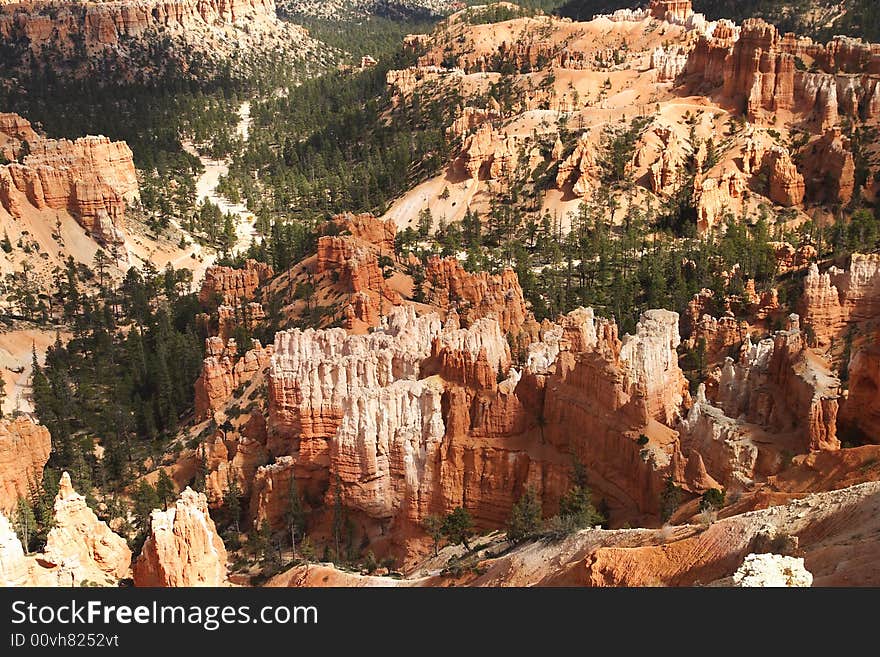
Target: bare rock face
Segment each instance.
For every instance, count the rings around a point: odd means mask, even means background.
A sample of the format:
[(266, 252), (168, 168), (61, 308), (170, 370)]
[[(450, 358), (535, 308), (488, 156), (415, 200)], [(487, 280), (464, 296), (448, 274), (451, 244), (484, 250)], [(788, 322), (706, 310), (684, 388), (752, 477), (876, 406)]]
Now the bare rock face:
[(36, 143), (40, 138), (27, 120), (16, 113), (0, 113), (0, 153), (8, 160), (17, 160), (22, 154), (22, 146), (24, 142)]
[(484, 123), (466, 140), (461, 153), (455, 163), (455, 167), (473, 179), (478, 180), (506, 179), (511, 175), (517, 166), (518, 158), (518, 140), (513, 136), (498, 132), (490, 123)]
[(805, 192), (804, 178), (798, 171), (787, 150), (781, 147), (774, 147), (765, 154), (764, 161), (769, 170), (769, 195), (772, 201), (785, 207), (789, 207), (801, 204), (804, 198)]
[(497, 105), (497, 101), (492, 100), (496, 106), (487, 108), (464, 107), (460, 115), (456, 117), (452, 124), (446, 131), (447, 136), (452, 138), (461, 137), (473, 132), (480, 126), (485, 123), (489, 123), (501, 117), (500, 109)]
[(227, 553), (209, 514), (205, 495), (186, 488), (173, 506), (166, 511), (153, 510), (150, 521), (150, 532), (134, 567), (134, 583), (140, 587), (175, 587), (220, 586), (225, 583)]
[[(711, 34), (702, 36), (689, 57), (685, 72), (696, 77), (703, 85), (721, 88), (724, 96), (740, 104), (752, 123), (771, 122), (779, 111), (795, 112), (811, 120), (820, 131), (834, 126), (841, 115), (855, 118), (874, 112), (877, 87), (873, 74), (880, 70), (880, 47), (839, 36), (825, 45), (791, 35), (781, 36), (776, 28), (761, 19), (747, 19), (740, 28), (721, 20)], [(817, 65), (819, 72), (798, 71), (795, 65), (797, 57), (812, 59)]]
[(240, 358), (235, 339), (230, 339), (225, 341), (220, 337), (211, 337), (206, 340), (206, 357), (203, 363), (202, 373), (195, 385), (195, 415), (197, 420), (208, 419), (227, 404), (236, 388), (251, 381), (267, 368), (272, 354), (272, 346), (263, 348), (259, 341), (252, 341), (252, 347)]
[(388, 284), (379, 265), (379, 257), (392, 257), (395, 229), (393, 222), (375, 218), (370, 215), (358, 215), (346, 214), (334, 218), (334, 222), (344, 234), (321, 236), (318, 240), (315, 276), (329, 275), (341, 289), (349, 293), (349, 303), (346, 309), (346, 329), (360, 329), (377, 326), (381, 315), (391, 307), (404, 303), (401, 295)]
[(860, 348), (854, 350), (849, 363), (849, 394), (841, 410), (842, 419), (850, 426), (858, 429), (867, 440), (876, 443), (880, 442), (880, 349), (877, 344), (875, 334), (873, 339)]
[(685, 71), (688, 60), (688, 53), (679, 47), (664, 48), (661, 45), (652, 52), (650, 64), (652, 69), (657, 70), (657, 82), (669, 82), (674, 81)]
[(23, 548), (12, 526), (6, 517), (0, 512), (0, 587), (17, 587), (29, 585), (29, 564), (24, 554)]
[[(223, 38), (229, 39), (231, 29), (244, 21), (252, 21), (254, 34), (265, 34), (262, 24), (276, 20), (274, 0), (208, 0), (201, 2), (185, 0), (150, 0), (135, 4), (117, 1), (90, 3), (80, 6), (55, 7), (49, 2), (37, 2), (26, 5), (0, 5), (0, 37), (7, 43), (24, 42), (26, 47), (6, 64), (14, 70), (27, 72), (24, 66), (57, 66), (60, 57), (76, 76), (101, 71), (102, 59), (109, 58), (115, 65), (115, 73), (126, 79), (133, 77), (134, 59), (128, 55), (138, 53), (137, 46), (157, 32), (163, 32), (169, 40), (184, 41), (180, 44), (199, 49), (209, 58), (225, 46)], [(242, 42), (250, 44), (251, 36), (242, 30), (239, 35)], [(152, 71), (147, 67), (142, 67), (141, 76), (149, 77)]]
[(842, 135), (840, 129), (836, 128), (824, 133), (822, 137), (809, 144), (803, 152), (804, 172), (810, 197), (819, 202), (824, 202), (846, 204), (851, 200), (854, 192), (854, 181), (855, 169), (850, 141)]
[(508, 269), (499, 274), (490, 274), (486, 272), (468, 273), (456, 259), (432, 257), (428, 261), (425, 269), (427, 286), (425, 292), (427, 303), (445, 312), (454, 308), (463, 324), (467, 325), (485, 316), (497, 319), (503, 333), (518, 333), (527, 318), (527, 311), (522, 290), (515, 272)]
[(248, 259), (243, 268), (237, 268), (221, 266), (213, 266), (207, 269), (199, 294), (199, 300), (203, 305), (219, 299), (221, 305), (230, 306), (235, 306), (244, 301), (250, 301), (255, 298), (257, 289), (275, 274), (270, 265)]
[[(650, 188), (657, 194), (668, 194), (674, 192), (679, 180), (680, 173), (687, 160), (689, 153), (684, 143), (671, 128), (661, 126), (654, 129), (653, 133), (657, 136), (658, 142), (655, 148), (659, 150), (658, 156), (650, 168)], [(639, 157), (641, 160), (643, 151), (639, 151)]]
[(789, 330), (777, 332), (774, 337), (753, 345), (747, 337), (739, 363), (728, 362), (723, 368), (718, 388), (718, 403), (729, 417), (744, 417), (779, 434), (794, 432), (798, 452), (839, 448), (836, 427), (840, 382), (831, 372), (826, 363), (807, 348), (797, 322), (793, 322)]
[(737, 168), (732, 168), (724, 171), (718, 176), (708, 176), (695, 184), (694, 197), (694, 203), (698, 213), (697, 224), (698, 232), (702, 234), (719, 225), (727, 212), (733, 212), (748, 187), (747, 181), (741, 171)]
[[(73, 490), (69, 475), (65, 472), (62, 476), (53, 509), (54, 515), (54, 525), (48, 536), (45, 550), (37, 561), (57, 571), (58, 586), (80, 585), (83, 581), (111, 584), (127, 575), (131, 565), (131, 553), (124, 538), (114, 533), (105, 523), (100, 521), (87, 505), (84, 497)], [(70, 581), (64, 581), (69, 575)]]
[[(558, 189), (564, 189), (570, 185), (573, 193), (585, 199), (590, 197), (597, 183), (599, 172), (598, 167), (596, 135), (591, 132), (585, 132), (580, 137), (572, 153), (560, 163), (556, 182)], [(558, 151), (553, 154), (558, 160), (561, 155), (562, 145), (560, 141)]]
[(733, 576), (733, 580), (736, 586), (741, 587), (812, 587), (813, 575), (804, 567), (804, 559), (774, 554), (757, 554), (751, 553), (746, 556), (743, 563)]
[(809, 326), (814, 340), (819, 347), (828, 347), (833, 340), (842, 339), (847, 326), (872, 320), (880, 317), (880, 257), (876, 254), (853, 254), (850, 259), (849, 268), (844, 271), (834, 266), (821, 274), (816, 264), (812, 264), (804, 283), (804, 293), (802, 299), (802, 307), (805, 325)]
[(43, 469), (49, 457), (51, 449), (51, 439), (48, 429), (23, 416), (10, 420), (6, 419), (0, 420), (0, 510), (13, 511), (20, 497), (29, 498), (31, 486), (42, 481)]
[[(74, 141), (37, 138), (28, 142), (30, 151), (21, 164), (16, 163), (0, 166), (0, 205), (15, 218), (19, 217), (23, 206), (29, 205), (37, 209), (63, 210), (68, 212), (98, 241), (106, 243), (121, 243), (123, 238), (117, 227), (124, 215), (126, 201), (137, 197), (138, 190), (132, 152), (124, 142), (112, 142), (105, 137), (83, 137)], [(17, 135), (27, 131), (22, 128), (15, 128)]]
[(660, 20), (665, 20), (669, 22), (679, 22), (683, 23), (693, 14), (693, 10), (691, 0), (652, 0), (649, 6), (649, 11), (651, 16)]

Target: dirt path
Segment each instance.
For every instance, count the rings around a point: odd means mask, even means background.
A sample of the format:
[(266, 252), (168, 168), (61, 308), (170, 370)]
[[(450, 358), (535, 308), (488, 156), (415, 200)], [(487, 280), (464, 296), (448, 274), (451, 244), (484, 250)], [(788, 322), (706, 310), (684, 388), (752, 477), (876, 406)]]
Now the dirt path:
[[(185, 150), (199, 159), (205, 169), (196, 182), (197, 202), (201, 203), (206, 199), (218, 206), (223, 213), (232, 213), (235, 218), (236, 241), (232, 250), (237, 253), (246, 250), (256, 236), (255, 218), (244, 203), (232, 203), (216, 191), (221, 177), (229, 173), (229, 159), (219, 160), (200, 154), (191, 142), (185, 140), (182, 144)], [(205, 271), (213, 264), (217, 257), (216, 253), (202, 248), (200, 244), (194, 243), (192, 248), (176, 262), (175, 266), (188, 267), (193, 269), (193, 280), (197, 285), (204, 276)], [(236, 127), (236, 132), (246, 142), (249, 136), (251, 122), (250, 111), (250, 103), (246, 101), (240, 105), (238, 112), (239, 121)], [(203, 257), (193, 268), (193, 262), (190, 256), (193, 252)], [(179, 223), (172, 219), (172, 223), (178, 229), (183, 230)]]

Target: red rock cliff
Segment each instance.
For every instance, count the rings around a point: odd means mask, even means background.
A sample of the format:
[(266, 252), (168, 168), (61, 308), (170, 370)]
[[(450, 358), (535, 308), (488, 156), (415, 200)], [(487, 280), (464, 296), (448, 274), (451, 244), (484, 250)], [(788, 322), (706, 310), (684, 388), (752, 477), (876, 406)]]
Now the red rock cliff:
[(37, 485), (42, 481), (43, 469), (49, 457), (51, 449), (51, 441), (48, 429), (24, 417), (0, 420), (0, 511), (10, 511), (14, 509), (20, 497), (30, 498), (32, 486)]

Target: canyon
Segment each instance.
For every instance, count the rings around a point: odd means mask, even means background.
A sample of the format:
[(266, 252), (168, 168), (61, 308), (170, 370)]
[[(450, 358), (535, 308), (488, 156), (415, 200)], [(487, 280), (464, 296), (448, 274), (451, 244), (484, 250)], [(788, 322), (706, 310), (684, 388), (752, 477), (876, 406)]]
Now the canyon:
[[(491, 23), (464, 9), (445, 17), (431, 34), (406, 37), (411, 66), (376, 77), (389, 102), (378, 115), (391, 125), (397, 109), (455, 98), (451, 121), (433, 128), (445, 139), (438, 169), (413, 175), (410, 189), (373, 212), (339, 212), (329, 200), (303, 222), (302, 258), (276, 234), (259, 236), (254, 214), (271, 217), (280, 232), (287, 217), (267, 198), (227, 203), (218, 191), (234, 160), (210, 160), (188, 141), (183, 148), (209, 166), (195, 185), (196, 198), (223, 201), (234, 214), (232, 243), (222, 257), (193, 247), (170, 264), (200, 255), (185, 316), (161, 317), (194, 344), (193, 372), (165, 432), (127, 460), (132, 480), (112, 493), (131, 501), (168, 474), (172, 485), (150, 514), (132, 507), (114, 515), (107, 490), (74, 490), (75, 470), (61, 474), (45, 541), (32, 541), (15, 506), (56, 470), (57, 447), (31, 407), (0, 420), (0, 585), (181, 587), (242, 585), (299, 586), (876, 586), (877, 541), (861, 540), (880, 531), (880, 257), (868, 238), (829, 248), (828, 236), (858, 209), (870, 214), (880, 178), (872, 135), (880, 120), (880, 46), (842, 36), (823, 44), (781, 32), (761, 19), (708, 21), (685, 0), (653, 0), (646, 9), (623, 10), (582, 23), (534, 12)], [(128, 145), (99, 136), (49, 140), (17, 113), (0, 116), (0, 227), (12, 242), (39, 244), (44, 275), (64, 260), (76, 229), (79, 261), (89, 265), (98, 247), (133, 265), (137, 256), (123, 228), (126, 208), (138, 198), (138, 174)], [(290, 33), (310, 44), (306, 31), (277, 25), (273, 0), (139, 0), (54, 8), (41, 4), (0, 6), (0, 38), (28, 46), (21, 54), (45, 65), (76, 52), (70, 76), (88, 76), (103, 56), (120, 57), (122, 77), (160, 73), (138, 64), (134, 45), (159, 31), (223, 56), (243, 31), (245, 43)], [(565, 263), (560, 250), (538, 263), (518, 259), (502, 221), (510, 205), (534, 221), (537, 240), (564, 242), (578, 221), (608, 233), (609, 242), (638, 234), (623, 256), (634, 270), (666, 238), (694, 248), (677, 251), (666, 270), (641, 272), (640, 286), (664, 288), (623, 309), (615, 298), (566, 296), (576, 276), (603, 285), (591, 268), (614, 255), (600, 250)], [(736, 254), (710, 286), (697, 272), (711, 267), (695, 245), (715, 239)], [(504, 533), (525, 496), (534, 494), (538, 528), (519, 543)], [(473, 523), (470, 540), (439, 545), (435, 524), (461, 509)], [(589, 498), (595, 521), (556, 532), (573, 491)], [(430, 240), (475, 215), (476, 226), (441, 245)], [(110, 435), (89, 435), (92, 462), (102, 464)], [(251, 104), (236, 96), (240, 135), (248, 141)], [(568, 288), (551, 288), (553, 265), (568, 268)], [(482, 257), (493, 232), (501, 234), (497, 258)], [(22, 264), (19, 252), (0, 259), (9, 274)], [(761, 231), (769, 240), (753, 253), (748, 239)], [(667, 209), (682, 225), (661, 224), (657, 218)], [(677, 278), (686, 281), (675, 296), (666, 289)], [(147, 332), (137, 321), (121, 330)], [(254, 171), (254, 190), (267, 178)]]

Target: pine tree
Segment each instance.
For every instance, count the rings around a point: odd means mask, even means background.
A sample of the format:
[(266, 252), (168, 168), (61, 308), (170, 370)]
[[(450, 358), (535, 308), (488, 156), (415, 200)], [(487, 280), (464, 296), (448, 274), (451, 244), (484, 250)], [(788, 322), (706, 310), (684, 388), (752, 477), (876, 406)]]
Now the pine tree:
[(444, 535), (443, 528), (444, 518), (438, 515), (428, 515), (423, 521), (423, 527), (428, 535), (433, 540), (433, 549), (434, 557), (438, 555), (440, 542)]
[(241, 512), (241, 498), (242, 494), (235, 475), (230, 471), (228, 475), (227, 484), (227, 488), (224, 494), (223, 503), (225, 512), (230, 519), (233, 527), (236, 533), (240, 532), (239, 523)]
[(528, 539), (537, 534), (541, 526), (542, 518), (542, 509), (540, 500), (534, 488), (530, 486), (525, 491), (512, 509), (510, 518), (507, 527), (507, 536), (510, 541), (518, 543)]
[(452, 544), (462, 544), (468, 550), (470, 550), (468, 539), (473, 534), (473, 521), (468, 511), (462, 507), (458, 507), (445, 517), (442, 528), (443, 534)]
[(164, 468), (160, 470), (156, 486), (156, 490), (158, 498), (164, 509), (167, 510), (169, 501), (174, 499), (176, 491), (176, 487), (173, 481)]
[(306, 517), (298, 491), (295, 477), (291, 474), (288, 501), (285, 517), (290, 534), (292, 550), (295, 559), (296, 555), (296, 539), (297, 535), (304, 535), (306, 527)]
[(19, 497), (16, 506), (13, 527), (21, 542), (26, 554), (30, 554), (30, 549), (34, 538), (38, 531), (37, 520), (30, 504), (27, 499), (23, 497)]
[(149, 527), (151, 512), (159, 506), (159, 498), (157, 494), (156, 489), (145, 480), (141, 480), (133, 494), (135, 523), (140, 532), (146, 532)]

